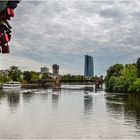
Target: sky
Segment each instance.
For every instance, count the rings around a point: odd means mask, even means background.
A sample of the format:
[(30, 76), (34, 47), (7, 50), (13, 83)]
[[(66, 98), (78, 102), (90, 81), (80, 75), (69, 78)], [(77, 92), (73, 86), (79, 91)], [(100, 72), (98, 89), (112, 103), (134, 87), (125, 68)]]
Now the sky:
[(60, 67), (60, 74), (84, 74), (84, 55), (86, 54), (90, 55), (94, 57), (94, 67), (95, 75), (105, 75), (108, 68), (110, 66), (117, 63), (121, 63), (123, 64), (136, 62), (138, 57), (140, 57), (140, 1), (117, 1), (73, 0), (56, 0), (32, 1), (22, 0), (21, 2), (15, 10), (15, 17), (9, 22), (12, 26), (12, 38), (9, 45), (10, 47), (10, 54), (2, 55), (0, 57), (0, 69), (6, 69), (13, 65), (19, 67), (22, 71), (27, 70), (31, 70), (40, 71), (40, 67), (48, 67), (52, 72), (52, 65), (57, 63)]

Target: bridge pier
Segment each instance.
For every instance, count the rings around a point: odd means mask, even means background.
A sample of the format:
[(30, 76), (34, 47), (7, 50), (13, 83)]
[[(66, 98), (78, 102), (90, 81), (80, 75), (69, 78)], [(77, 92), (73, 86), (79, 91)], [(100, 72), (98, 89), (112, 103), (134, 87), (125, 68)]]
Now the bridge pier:
[(95, 77), (95, 90), (98, 89), (102, 89), (103, 87), (103, 76), (97, 77), (96, 75)]

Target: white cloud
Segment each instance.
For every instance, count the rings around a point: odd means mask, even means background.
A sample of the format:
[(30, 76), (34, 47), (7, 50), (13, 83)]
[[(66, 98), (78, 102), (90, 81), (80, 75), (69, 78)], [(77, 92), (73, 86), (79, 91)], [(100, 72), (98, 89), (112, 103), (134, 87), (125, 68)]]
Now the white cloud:
[(44, 66), (46, 64), (40, 63), (39, 63), (31, 59), (28, 59), (24, 57), (19, 56), (7, 55), (2, 55), (0, 62), (1, 60), (1, 68), (6, 69), (7, 69), (11, 66), (18, 66), (20, 69), (25, 70), (33, 70), (40, 71), (40, 67)]

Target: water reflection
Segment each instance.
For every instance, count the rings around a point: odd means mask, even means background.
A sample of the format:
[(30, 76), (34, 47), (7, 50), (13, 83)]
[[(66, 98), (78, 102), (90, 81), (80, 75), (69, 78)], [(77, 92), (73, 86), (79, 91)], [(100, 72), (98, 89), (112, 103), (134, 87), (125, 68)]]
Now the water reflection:
[(5, 91), (4, 93), (1, 89), (0, 94), (0, 101), (5, 95)]
[(115, 114), (115, 116), (118, 116), (118, 114), (124, 114), (124, 118), (126, 121), (127, 122), (132, 122), (132, 121), (136, 123), (136, 127), (139, 128), (140, 128), (140, 95), (134, 94), (115, 94), (117, 95), (109, 94), (111, 95), (107, 95), (106, 98), (107, 99), (106, 102), (107, 110), (113, 114)]
[(117, 95), (113, 94), (109, 94), (111, 95), (107, 94), (109, 95), (105, 96), (107, 100), (106, 102), (107, 108), (107, 109), (109, 112), (113, 112), (112, 113), (115, 117), (119, 117), (123, 112), (124, 108), (124, 103), (122, 102), (125, 95), (121, 95), (119, 94)]
[(38, 94), (40, 97), (42, 101), (47, 101), (48, 99), (48, 91), (47, 90), (45, 91), (46, 90), (43, 91)]
[(53, 88), (52, 91), (52, 99), (53, 107), (56, 108), (57, 108), (59, 100), (60, 95), (61, 93), (61, 89), (59, 88)]
[(85, 86), (84, 88), (84, 92), (93, 92), (94, 91), (94, 87), (93, 86), (89, 87), (91, 86)]
[(126, 119), (128, 120), (133, 119), (136, 124), (136, 128), (137, 126), (140, 130), (140, 95), (134, 94), (130, 94), (127, 96), (127, 100), (124, 106), (124, 110), (125, 118)]
[(33, 97), (33, 93), (31, 93), (27, 94), (23, 93), (23, 101), (26, 103), (30, 102), (30, 101)]
[(9, 106), (12, 113), (14, 113), (18, 106), (19, 106), (20, 100), (20, 95), (19, 90), (3, 90), (5, 91), (0, 91), (0, 100), (1, 100), (5, 99), (3, 100), (7, 101), (8, 105)]
[(93, 108), (93, 98), (91, 93), (95, 90), (94, 89), (93, 87), (84, 87), (84, 113), (87, 114), (92, 112)]
[[(119, 139), (124, 138), (129, 139), (140, 138), (140, 96), (132, 94), (108, 94), (104, 96), (104, 92), (94, 93), (94, 87), (86, 85), (83, 91), (83, 84), (80, 88), (79, 84), (78, 86), (81, 90), (59, 89), (47, 89), (49, 90), (40, 89), (39, 91), (28, 94), (24, 94), (22, 91), (19, 94), (15, 93), (0, 92), (0, 103), (1, 101), (0, 110), (0, 138), (24, 138), (35, 139), (33, 138), (41, 139), (46, 138), (54, 139), (52, 138), (65, 139), (76, 139), (80, 138), (87, 139), (87, 138), (94, 139), (110, 139), (117, 138)], [(13, 109), (14, 115), (11, 112)]]
[(87, 114), (92, 112), (93, 108), (93, 97), (91, 96), (87, 97), (84, 97), (84, 113)]
[(62, 93), (61, 92), (61, 88), (52, 88), (52, 92), (58, 94)]
[(8, 99), (7, 97), (9, 105), (11, 108), (16, 108), (19, 104), (20, 100), (20, 96), (19, 93), (15, 92), (9, 92), (7, 95)]

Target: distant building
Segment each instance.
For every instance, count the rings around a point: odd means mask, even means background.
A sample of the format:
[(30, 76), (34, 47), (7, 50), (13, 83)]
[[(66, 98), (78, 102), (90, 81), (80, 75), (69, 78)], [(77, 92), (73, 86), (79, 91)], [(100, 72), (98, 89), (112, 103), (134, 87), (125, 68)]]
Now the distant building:
[(41, 73), (49, 73), (49, 68), (45, 67), (41, 67)]
[(56, 64), (55, 64), (52, 66), (53, 70), (53, 77), (58, 77), (59, 75), (59, 66)]
[(93, 63), (93, 57), (88, 55), (85, 55), (85, 61), (84, 72), (84, 76), (89, 77), (90, 77), (94, 76)]
[(8, 75), (9, 71), (8, 69), (4, 70), (0, 70), (0, 74), (3, 75)]

